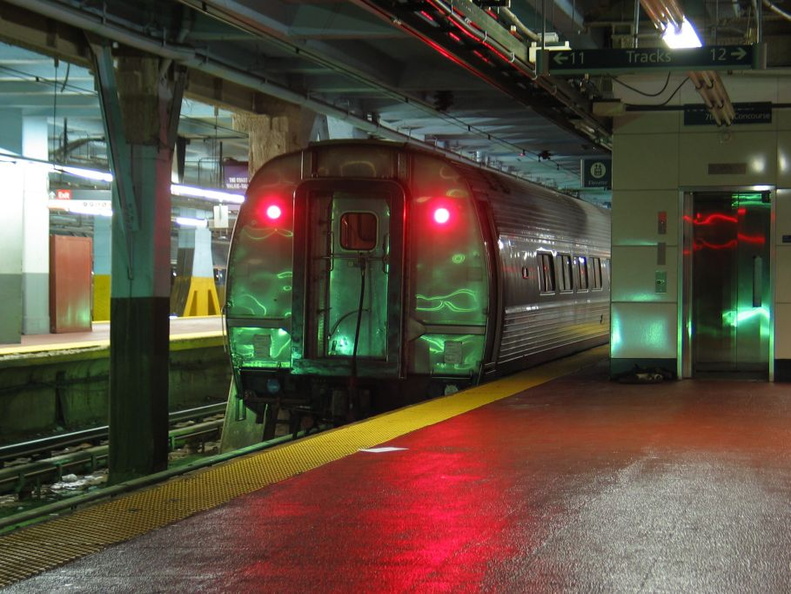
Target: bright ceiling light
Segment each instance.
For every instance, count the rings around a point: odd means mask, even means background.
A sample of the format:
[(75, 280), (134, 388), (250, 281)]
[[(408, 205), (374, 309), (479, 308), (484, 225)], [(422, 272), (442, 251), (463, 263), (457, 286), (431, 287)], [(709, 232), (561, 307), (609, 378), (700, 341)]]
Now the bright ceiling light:
[(189, 186), (177, 184), (171, 184), (171, 190), (172, 194), (178, 196), (182, 196), (202, 198), (223, 202), (243, 203), (245, 196), (238, 194), (219, 190)]
[(183, 226), (201, 228), (208, 226), (208, 221), (204, 219), (189, 217), (175, 217), (175, 221), (178, 225)]
[(696, 48), (703, 47), (700, 39), (693, 25), (684, 17), (680, 26), (677, 26), (671, 22), (666, 26), (662, 35), (662, 39), (669, 48), (673, 49)]
[(78, 177), (98, 181), (112, 182), (113, 178), (112, 174), (108, 172), (70, 166), (57, 165), (53, 165), (54, 172), (69, 174)]

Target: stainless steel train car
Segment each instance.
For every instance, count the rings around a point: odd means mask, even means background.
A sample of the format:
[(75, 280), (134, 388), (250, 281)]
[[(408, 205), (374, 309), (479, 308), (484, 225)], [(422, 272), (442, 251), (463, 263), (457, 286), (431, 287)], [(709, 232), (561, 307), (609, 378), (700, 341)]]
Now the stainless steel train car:
[(271, 435), (279, 409), (305, 410), (340, 421), (388, 409), (485, 381), (488, 376), (515, 370), (607, 342), (610, 318), (609, 289), (610, 223), (609, 211), (530, 183), (405, 144), (360, 140), (323, 142), (269, 161), (252, 179), (233, 234), (227, 274), (226, 323), (234, 377), (232, 393), (270, 427), (263, 436)]

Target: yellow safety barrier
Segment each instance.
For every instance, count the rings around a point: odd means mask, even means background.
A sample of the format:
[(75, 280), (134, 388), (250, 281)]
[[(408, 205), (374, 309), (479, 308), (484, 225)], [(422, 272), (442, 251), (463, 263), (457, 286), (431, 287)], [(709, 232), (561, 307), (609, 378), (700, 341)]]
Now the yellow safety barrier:
[(108, 321), (110, 318), (111, 281), (111, 275), (93, 275), (93, 296), (92, 317), (93, 321)]
[(182, 317), (208, 316), (219, 315), (221, 311), (218, 295), (214, 279), (209, 277), (196, 277), (176, 277), (171, 294), (171, 303), (172, 311)]

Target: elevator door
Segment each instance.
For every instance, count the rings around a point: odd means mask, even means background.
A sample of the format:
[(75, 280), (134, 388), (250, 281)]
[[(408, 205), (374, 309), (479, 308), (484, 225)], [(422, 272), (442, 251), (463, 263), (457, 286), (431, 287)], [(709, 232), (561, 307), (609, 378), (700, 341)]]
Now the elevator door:
[(707, 192), (691, 193), (692, 213), (686, 229), (691, 231), (691, 277), (691, 339), (692, 377), (737, 377), (748, 379), (767, 379), (769, 374), (769, 359), (771, 324), (770, 262), (770, 232), (771, 204), (769, 192)]

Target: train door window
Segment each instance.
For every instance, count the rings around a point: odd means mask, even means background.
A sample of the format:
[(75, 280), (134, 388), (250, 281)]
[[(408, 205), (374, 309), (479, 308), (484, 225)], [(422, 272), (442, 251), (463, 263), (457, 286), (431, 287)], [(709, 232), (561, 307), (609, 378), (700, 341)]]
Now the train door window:
[(546, 253), (537, 253), (539, 272), (539, 284), (541, 293), (555, 293), (555, 278), (554, 263), (552, 254)]
[(597, 257), (590, 258), (591, 262), (592, 280), (592, 288), (595, 290), (602, 290), (602, 284), (601, 259)]
[(340, 225), (340, 244), (343, 249), (355, 251), (369, 251), (375, 249), (377, 242), (377, 219), (376, 215), (370, 212), (346, 212), (341, 216)]
[(572, 259), (569, 254), (559, 254), (558, 256), (560, 263), (559, 287), (561, 292), (569, 292), (573, 290), (573, 268)]
[(576, 258), (577, 267), (576, 265), (576, 278), (578, 290), (585, 291), (589, 290), (588, 262), (586, 257), (580, 256)]

